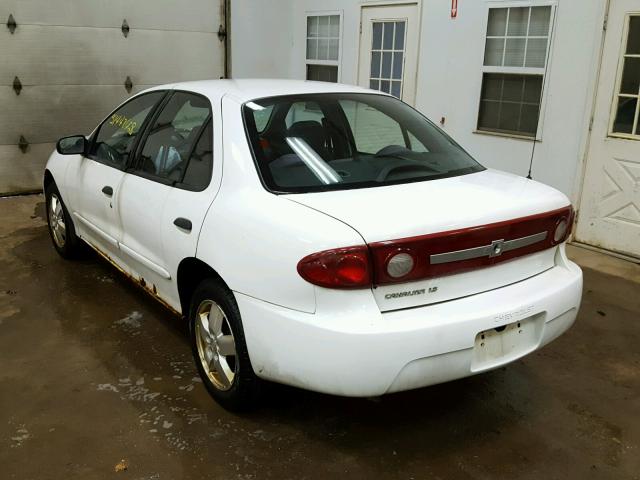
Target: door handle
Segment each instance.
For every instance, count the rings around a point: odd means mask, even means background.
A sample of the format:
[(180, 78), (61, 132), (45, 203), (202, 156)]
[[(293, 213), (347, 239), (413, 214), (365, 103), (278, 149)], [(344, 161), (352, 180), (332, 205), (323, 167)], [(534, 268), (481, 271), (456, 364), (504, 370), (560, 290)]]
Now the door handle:
[(174, 220), (174, 225), (181, 229), (185, 230), (190, 232), (192, 229), (192, 223), (191, 221), (187, 219), (182, 217), (179, 217)]
[(113, 194), (113, 188), (110, 186), (104, 186), (102, 189), (102, 193), (103, 193), (107, 196), (111, 197)]

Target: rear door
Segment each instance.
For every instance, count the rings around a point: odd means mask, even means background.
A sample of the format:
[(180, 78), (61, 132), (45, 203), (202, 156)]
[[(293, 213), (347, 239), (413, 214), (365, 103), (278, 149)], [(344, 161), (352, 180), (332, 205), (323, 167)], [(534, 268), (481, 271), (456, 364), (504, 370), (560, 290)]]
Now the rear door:
[(175, 280), (179, 263), (183, 258), (195, 255), (199, 230), (210, 203), (210, 196), (207, 188), (210, 183), (213, 159), (212, 148), (212, 112), (210, 102), (205, 97), (187, 92), (175, 91), (156, 114), (151, 122), (137, 150), (136, 159), (132, 168), (125, 176), (122, 183), (120, 200), (123, 207), (119, 216), (122, 227), (120, 238), (120, 249), (134, 276), (145, 286), (178, 310), (179, 300)]
[(119, 196), (121, 184), (130, 155), (144, 122), (165, 94), (163, 91), (155, 91), (134, 98), (117, 109), (100, 125), (94, 134), (90, 143), (89, 154), (85, 157), (77, 156), (70, 160), (76, 164), (70, 166), (66, 183), (69, 187), (70, 202), (74, 222), (80, 236), (99, 249), (111, 255), (117, 255), (118, 244), (121, 228), (119, 220), (120, 200)]

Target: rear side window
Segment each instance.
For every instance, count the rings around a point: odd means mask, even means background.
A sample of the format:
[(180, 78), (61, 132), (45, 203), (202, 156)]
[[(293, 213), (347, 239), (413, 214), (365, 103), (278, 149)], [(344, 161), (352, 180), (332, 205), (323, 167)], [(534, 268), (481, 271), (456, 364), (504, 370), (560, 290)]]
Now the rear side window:
[(118, 109), (100, 126), (92, 144), (88, 156), (94, 160), (119, 169), (124, 169), (136, 138), (145, 120), (151, 112), (158, 101), (166, 94), (162, 91), (155, 91), (134, 98)]
[(213, 162), (213, 141), (212, 120), (210, 119), (202, 133), (189, 160), (182, 183), (182, 186), (190, 189), (200, 191), (205, 189), (209, 184), (211, 178)]
[(136, 170), (146, 175), (173, 183), (180, 183), (184, 177), (192, 150), (200, 138), (202, 132), (211, 115), (211, 107), (209, 101), (201, 96), (185, 92), (175, 92), (153, 121), (140, 152)]

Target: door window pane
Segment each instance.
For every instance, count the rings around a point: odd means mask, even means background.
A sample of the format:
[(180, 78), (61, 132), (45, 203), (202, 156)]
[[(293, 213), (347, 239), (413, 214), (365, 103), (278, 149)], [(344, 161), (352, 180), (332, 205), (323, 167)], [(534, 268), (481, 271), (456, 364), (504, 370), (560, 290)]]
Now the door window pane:
[(395, 27), (395, 31), (394, 50), (404, 50), (405, 30), (405, 22), (396, 22)]
[(393, 49), (394, 27), (394, 22), (384, 22), (383, 39), (383, 50), (389, 50)]
[(521, 75), (484, 73), (483, 78), (478, 126), (478, 130), (507, 133), (529, 136), (534, 136), (537, 130), (538, 118), (542, 80), (542, 75)]
[(380, 50), (382, 47), (382, 28), (383, 24), (379, 22), (374, 22), (372, 29), (372, 50)]
[(613, 132), (618, 133), (629, 134), (633, 133), (633, 125), (637, 108), (637, 98), (619, 97), (617, 109), (613, 127)]
[(626, 52), (628, 54), (640, 54), (640, 16), (630, 16), (628, 38)]
[(182, 183), (183, 185), (195, 190), (203, 190), (209, 185), (212, 173), (213, 159), (213, 140), (212, 121), (210, 119), (201, 135), (191, 156), (189, 159)]
[(165, 92), (158, 91), (142, 95), (133, 99), (114, 112), (100, 127), (90, 148), (89, 157), (102, 163), (121, 169), (125, 167), (136, 137), (143, 123), (157, 102), (164, 96)]
[(210, 118), (211, 108), (208, 100), (203, 97), (184, 92), (175, 92), (155, 120), (147, 136), (138, 161), (137, 170), (161, 178), (177, 182), (181, 181), (190, 154), (194, 144), (198, 139), (204, 123)]
[(640, 84), (640, 58), (636, 57), (627, 57), (624, 61), (623, 73), (620, 90), (620, 93), (638, 95)]
[(404, 50), (405, 43), (406, 21), (388, 22), (372, 22), (372, 44), (370, 78), (370, 88), (389, 93), (400, 98), (402, 93)]
[(640, 97), (640, 57), (634, 56), (640, 54), (640, 15), (634, 15), (629, 17), (626, 44), (622, 57), (623, 66), (622, 71), (617, 74), (622, 76), (618, 78), (619, 86), (618, 94), (614, 99), (614, 115), (611, 127), (611, 134), (634, 135), (639, 135), (638, 120), (638, 104)]

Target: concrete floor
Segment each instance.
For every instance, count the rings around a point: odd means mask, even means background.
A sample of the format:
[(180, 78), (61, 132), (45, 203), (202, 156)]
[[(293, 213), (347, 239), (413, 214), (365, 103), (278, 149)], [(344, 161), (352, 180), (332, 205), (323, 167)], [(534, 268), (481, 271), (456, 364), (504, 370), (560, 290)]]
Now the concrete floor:
[[(495, 372), (416, 391), (369, 400), (336, 398), (283, 387), (273, 388), (260, 410), (240, 417), (222, 410), (207, 396), (193, 366), (184, 327), (95, 255), (78, 262), (65, 262), (53, 250), (45, 227), (42, 195), (0, 200), (0, 477), (25, 479), (98, 478), (165, 479), (194, 478), (349, 478), (544, 479), (640, 479), (640, 282), (640, 266), (574, 248), (571, 254), (586, 266), (598, 266), (599, 271), (585, 267), (585, 296), (577, 324), (565, 335), (541, 351)], [(124, 459), (129, 470), (117, 474), (113, 468)]]

